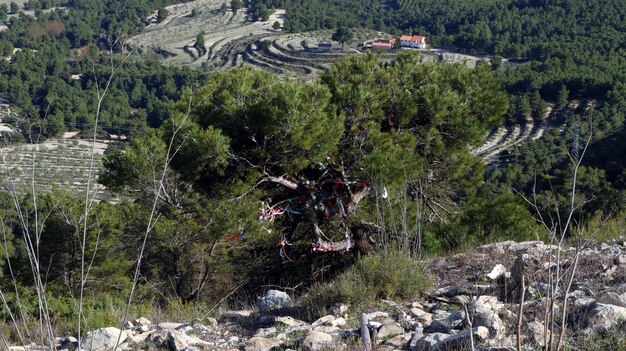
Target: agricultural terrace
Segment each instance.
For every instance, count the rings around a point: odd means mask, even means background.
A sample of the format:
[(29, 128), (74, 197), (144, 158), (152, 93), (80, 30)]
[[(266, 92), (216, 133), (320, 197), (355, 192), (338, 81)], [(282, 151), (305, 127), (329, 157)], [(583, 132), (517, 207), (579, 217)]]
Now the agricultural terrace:
[[(49, 192), (54, 186), (71, 194), (84, 196), (87, 182), (90, 160), (91, 142), (77, 139), (60, 139), (58, 140), (51, 140), (38, 144), (31, 144), (13, 145), (0, 148), (0, 190), (5, 191), (15, 190), (18, 194), (25, 194), (32, 190), (34, 176), (35, 190), (39, 193)], [(97, 183), (98, 175), (103, 168), (102, 157), (109, 144), (108, 142), (97, 142), (94, 151), (94, 166), (91, 184), (91, 190), (96, 192), (96, 200), (111, 198), (103, 186)]]
[[(312, 80), (319, 72), (328, 68), (333, 61), (347, 54), (362, 54), (354, 47), (370, 38), (384, 36), (385, 34), (370, 30), (362, 30), (356, 33), (352, 45), (347, 45), (345, 51), (339, 50), (340, 45), (335, 45), (332, 51), (324, 53), (308, 52), (307, 48), (316, 47), (318, 43), (331, 43), (332, 31), (321, 31), (293, 34), (273, 29), (274, 22), (284, 23), (285, 10), (276, 10), (266, 22), (253, 22), (246, 14), (245, 7), (234, 13), (229, 9), (221, 11), (222, 0), (197, 0), (187, 3), (174, 5), (167, 7), (169, 15), (162, 23), (153, 23), (145, 28), (144, 32), (129, 39), (127, 44), (130, 49), (135, 49), (135, 59), (157, 60), (169, 65), (185, 65), (198, 68), (227, 69), (248, 65), (284, 76), (295, 76)], [(196, 37), (203, 31), (204, 45), (196, 45)], [(194, 9), (197, 15), (191, 16)]]
[[(35, 10), (31, 9), (26, 10), (24, 9), (24, 5), (29, 1), (27, 0), (0, 0), (0, 5), (4, 4), (8, 7), (9, 7), (11, 2), (15, 2), (19, 7), (19, 11), (22, 12), (27, 15), (35, 17)], [(65, 9), (65, 7), (50, 7), (52, 8), (42, 9), (43, 13), (47, 13), (56, 9)], [(18, 16), (18, 14), (9, 14), (8, 16), (9, 18)]]
[[(147, 27), (143, 33), (129, 39), (127, 44), (130, 49), (135, 49), (135, 59), (157, 60), (169, 65), (183, 65), (211, 70), (225, 70), (246, 65), (272, 72), (283, 78), (288, 76), (308, 80), (317, 78), (320, 72), (329, 68), (334, 61), (346, 55), (361, 55), (367, 50), (366, 45), (376, 38), (392, 38), (389, 34), (365, 29), (355, 30), (353, 40), (342, 50), (340, 44), (331, 41), (332, 31), (318, 31), (299, 33), (288, 33), (273, 28), (274, 22), (284, 23), (285, 10), (276, 10), (267, 22), (253, 22), (246, 14), (245, 7), (234, 13), (228, 8), (225, 12), (221, 7), (223, 0), (198, 0), (167, 7), (169, 16), (160, 23), (156, 23), (156, 12), (149, 16), (153, 23)], [(548, 128), (562, 126), (563, 113), (573, 113), (579, 105), (575, 104), (558, 113), (553, 113), (553, 108), (549, 106), (544, 116), (529, 116), (520, 124), (505, 124), (486, 135), (484, 144), (472, 151), (490, 164), (495, 166), (507, 161), (498, 155), (526, 141), (541, 138)], [(466, 55), (439, 48), (419, 50), (421, 62), (442, 61), (460, 63), (473, 67), (480, 61), (490, 61), (492, 57)], [(333, 43), (331, 51), (311, 50), (321, 43)], [(382, 59), (394, 59), (396, 52), (380, 52)], [(197, 45), (196, 40), (199, 33), (203, 33), (204, 45)]]
[(28, 2), (28, 0), (0, 0), (0, 5), (4, 4), (8, 7), (9, 7), (11, 2), (15, 2), (20, 8), (21, 9), (23, 9), (24, 4)]

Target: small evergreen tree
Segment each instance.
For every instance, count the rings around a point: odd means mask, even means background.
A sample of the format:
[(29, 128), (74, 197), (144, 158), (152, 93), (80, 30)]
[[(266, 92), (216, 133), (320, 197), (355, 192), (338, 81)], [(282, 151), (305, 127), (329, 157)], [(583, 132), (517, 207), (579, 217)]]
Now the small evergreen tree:
[(196, 39), (194, 45), (198, 50), (200, 50), (202, 56), (204, 54), (206, 49), (205, 46), (204, 31), (201, 31), (196, 37)]
[(568, 102), (569, 95), (569, 91), (565, 85), (562, 85), (557, 95), (557, 106), (558, 108), (562, 108), (566, 106)]
[(164, 8), (159, 8), (157, 12), (157, 21), (160, 23), (164, 21), (167, 17), (169, 14), (168, 10)]
[(17, 3), (13, 1), (10, 4), (10, 13), (13, 14), (17, 14), (19, 11), (19, 7)]
[(241, 10), (242, 4), (241, 0), (231, 0), (230, 5), (231, 5), (231, 9), (235, 14), (240, 8)]
[(342, 47), (342, 51), (344, 48), (344, 43), (349, 42), (353, 39), (354, 35), (352, 31), (349, 28), (345, 27), (339, 27), (333, 34), (331, 38), (334, 41), (341, 43)]

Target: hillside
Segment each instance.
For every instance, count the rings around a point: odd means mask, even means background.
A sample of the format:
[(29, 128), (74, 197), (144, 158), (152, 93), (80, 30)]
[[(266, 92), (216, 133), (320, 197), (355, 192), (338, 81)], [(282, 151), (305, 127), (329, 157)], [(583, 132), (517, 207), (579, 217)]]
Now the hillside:
[[(253, 0), (29, 0), (24, 13), (0, 6), (0, 346), (11, 351), (214, 350), (475, 350), (624, 351), (626, 182), (625, 163), (626, 84), (623, 36), (626, 25), (622, 0), (503, 1)], [(416, 49), (383, 47), (400, 34), (424, 34), (427, 47)]]

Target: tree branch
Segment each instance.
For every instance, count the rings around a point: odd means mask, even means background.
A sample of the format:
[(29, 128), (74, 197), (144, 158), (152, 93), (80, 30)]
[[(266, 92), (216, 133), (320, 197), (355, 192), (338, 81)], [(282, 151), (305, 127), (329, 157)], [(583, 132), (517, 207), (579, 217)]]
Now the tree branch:
[(356, 210), (359, 204), (369, 193), (370, 189), (368, 186), (364, 186), (362, 189), (352, 195), (350, 201), (348, 205), (348, 213), (352, 214), (352, 213), (356, 212)]
[(290, 189), (295, 190), (298, 188), (298, 184), (294, 182), (290, 181), (286, 179), (282, 176), (278, 177), (267, 175), (266, 180), (275, 183), (279, 184)]

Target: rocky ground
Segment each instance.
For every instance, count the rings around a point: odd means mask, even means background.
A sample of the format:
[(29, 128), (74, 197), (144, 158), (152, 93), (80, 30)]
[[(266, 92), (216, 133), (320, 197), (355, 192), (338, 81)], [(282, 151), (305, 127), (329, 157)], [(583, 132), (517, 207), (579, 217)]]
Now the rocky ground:
[[(98, 351), (111, 350), (119, 339), (119, 350), (241, 350), (250, 351), (273, 350), (362, 350), (362, 331), (367, 330), (376, 350), (409, 350), (413, 351), (466, 350), (484, 350), (497, 351), (516, 350), (518, 325), (521, 304), (520, 342), (523, 349), (536, 349), (543, 346), (553, 331), (556, 343), (565, 300), (567, 302), (565, 342), (571, 346), (592, 335), (612, 331), (626, 332), (626, 241), (608, 243), (595, 243), (584, 249), (569, 248), (562, 251), (559, 259), (555, 248), (540, 242), (505, 242), (481, 246), (469, 252), (425, 262), (436, 279), (436, 287), (417, 301), (398, 302), (383, 300), (367, 310), (349, 306), (339, 302), (330, 308), (330, 314), (311, 323), (294, 318), (297, 309), (287, 293), (274, 290), (268, 292), (258, 300), (255, 310), (232, 311), (195, 323), (152, 323), (144, 317), (127, 323), (123, 332), (116, 328), (104, 328), (87, 333), (82, 340), (83, 348)], [(79, 340), (69, 336), (56, 339), (57, 349), (75, 349)], [(551, 309), (554, 313), (555, 327), (546, 329)], [(46, 348), (14, 346), (11, 351)], [(555, 290), (553, 285), (557, 267), (560, 280)], [(360, 316), (367, 320), (364, 328), (360, 329)]]

